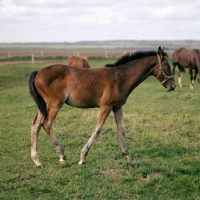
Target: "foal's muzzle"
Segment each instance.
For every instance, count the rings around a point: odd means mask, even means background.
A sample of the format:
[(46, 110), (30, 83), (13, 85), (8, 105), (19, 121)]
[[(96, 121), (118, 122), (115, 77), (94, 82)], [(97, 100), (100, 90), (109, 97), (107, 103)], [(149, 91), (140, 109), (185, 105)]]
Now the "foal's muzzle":
[[(160, 70), (157, 75), (156, 78), (160, 81), (163, 86), (164, 86), (166, 82), (170, 79), (174, 79), (174, 77), (175, 76), (171, 75), (170, 76), (166, 74), (163, 70), (161, 60), (159, 56), (160, 55), (157, 55), (158, 59), (159, 66)], [(174, 85), (174, 87), (170, 85), (167, 86), (167, 91), (173, 91), (175, 89), (176, 85)], [(159, 77), (162, 76), (164, 77), (164, 80), (160, 80)]]

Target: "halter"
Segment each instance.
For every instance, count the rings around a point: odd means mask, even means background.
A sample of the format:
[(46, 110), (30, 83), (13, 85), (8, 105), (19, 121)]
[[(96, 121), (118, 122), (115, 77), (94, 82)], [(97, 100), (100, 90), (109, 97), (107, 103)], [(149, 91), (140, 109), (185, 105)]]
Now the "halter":
[[(160, 81), (162, 85), (168, 80), (171, 78), (175, 78), (174, 77), (173, 75), (169, 76), (164, 72), (162, 67), (161, 60), (159, 55), (157, 55), (158, 59), (158, 63), (159, 63), (160, 70), (156, 78)], [(158, 78), (161, 74), (162, 74), (165, 78), (166, 79), (161, 82)]]

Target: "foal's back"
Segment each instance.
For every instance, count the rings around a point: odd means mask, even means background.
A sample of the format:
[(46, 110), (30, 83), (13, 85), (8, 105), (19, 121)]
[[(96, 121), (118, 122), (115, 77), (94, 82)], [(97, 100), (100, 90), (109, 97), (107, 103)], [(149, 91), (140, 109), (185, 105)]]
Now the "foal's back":
[[(99, 107), (101, 101), (106, 101), (111, 99), (110, 95), (116, 91), (119, 86), (116, 82), (117, 78), (114, 74), (115, 68), (99, 68), (83, 69), (61, 64), (55, 64), (39, 70), (37, 75), (34, 81), (37, 89), (43, 99), (47, 99), (50, 95), (53, 102), (57, 101), (59, 104), (66, 103), (73, 106), (78, 107)], [(103, 94), (106, 93), (107, 95)]]

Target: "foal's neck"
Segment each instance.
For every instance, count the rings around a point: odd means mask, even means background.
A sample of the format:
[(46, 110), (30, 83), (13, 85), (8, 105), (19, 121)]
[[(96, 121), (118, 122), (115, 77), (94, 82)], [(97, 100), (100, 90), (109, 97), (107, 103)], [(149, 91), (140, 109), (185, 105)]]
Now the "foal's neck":
[(151, 75), (152, 75), (153, 70), (156, 65), (157, 61), (157, 57), (153, 56), (145, 58), (144, 58), (137, 61), (130, 62), (127, 70), (126, 77), (127, 82), (131, 90), (131, 91), (135, 88), (147, 78)]

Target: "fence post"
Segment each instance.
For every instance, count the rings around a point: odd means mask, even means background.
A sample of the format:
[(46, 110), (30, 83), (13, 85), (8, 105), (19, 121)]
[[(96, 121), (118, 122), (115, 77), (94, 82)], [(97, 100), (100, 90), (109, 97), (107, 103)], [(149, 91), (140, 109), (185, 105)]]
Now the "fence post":
[(10, 51), (8, 51), (8, 57), (10, 60), (11, 55)]
[(32, 52), (32, 65), (34, 62), (34, 54)]
[(108, 53), (106, 49), (105, 53), (105, 57), (107, 60), (108, 56)]

